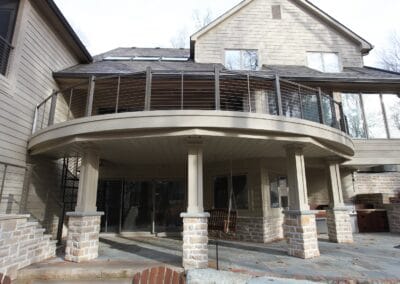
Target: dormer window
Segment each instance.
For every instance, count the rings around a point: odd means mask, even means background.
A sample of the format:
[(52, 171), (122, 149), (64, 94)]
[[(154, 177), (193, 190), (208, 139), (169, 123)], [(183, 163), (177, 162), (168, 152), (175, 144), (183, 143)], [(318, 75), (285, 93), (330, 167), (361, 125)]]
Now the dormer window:
[(336, 73), (341, 72), (341, 70), (339, 62), (339, 57), (337, 53), (321, 52), (307, 52), (307, 61), (308, 67), (322, 72), (331, 73)]
[(225, 67), (230, 70), (253, 70), (253, 71), (258, 69), (258, 55), (257, 50), (225, 50)]

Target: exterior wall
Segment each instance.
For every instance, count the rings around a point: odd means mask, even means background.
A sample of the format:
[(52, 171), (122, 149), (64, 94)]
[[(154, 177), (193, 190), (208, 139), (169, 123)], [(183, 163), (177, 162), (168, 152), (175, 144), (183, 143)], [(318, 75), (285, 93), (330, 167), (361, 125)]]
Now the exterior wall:
[(56, 246), (55, 241), (51, 241), (49, 235), (43, 235), (43, 229), (38, 228), (38, 222), (28, 222), (29, 215), (0, 215), (0, 269), (0, 273), (7, 275), (13, 280), (15, 280), (17, 275), (17, 270), (27, 266), (33, 263), (39, 262), (55, 256)]
[(389, 203), (389, 198), (395, 196), (400, 190), (400, 172), (393, 172), (371, 173), (354, 173), (354, 183), (353, 181), (353, 177), (350, 170), (342, 169), (342, 183), (344, 198), (346, 202), (352, 202), (357, 195), (364, 195), (368, 194), (378, 196), (375, 194), (383, 194), (379, 196), (379, 202), (375, 199), (369, 202), (373, 204), (377, 202), (386, 204)]
[[(306, 51), (339, 52), (343, 67), (353, 66), (361, 67), (363, 63), (359, 45), (349, 40), (343, 35), (298, 6), (293, 1), (281, 0), (255, 0), (248, 5), (203, 35), (196, 41), (195, 60), (202, 63), (208, 62), (224, 64), (224, 49), (259, 49), (259, 64), (271, 65), (306, 65)], [(271, 5), (282, 5), (282, 20), (272, 20), (271, 10)]]
[[(0, 75), (0, 162), (10, 163), (26, 167), (28, 162), (26, 148), (31, 132), (35, 105), (51, 94), (52, 90), (58, 87), (52, 76), (52, 72), (60, 70), (74, 65), (79, 62), (66, 47), (63, 41), (47, 22), (44, 16), (39, 13), (30, 0), (21, 0), (13, 41), (14, 49), (10, 57), (10, 62), (7, 76)], [(14, 171), (11, 182), (6, 182), (0, 212), (17, 212), (25, 208), (20, 208), (21, 199), (24, 195), (24, 175), (22, 170)], [(9, 207), (3, 205), (12, 195), (15, 200)], [(34, 171), (37, 179), (41, 174), (39, 168)], [(32, 206), (37, 207), (41, 206), (43, 199), (37, 204)], [(35, 201), (28, 200), (33, 204)]]

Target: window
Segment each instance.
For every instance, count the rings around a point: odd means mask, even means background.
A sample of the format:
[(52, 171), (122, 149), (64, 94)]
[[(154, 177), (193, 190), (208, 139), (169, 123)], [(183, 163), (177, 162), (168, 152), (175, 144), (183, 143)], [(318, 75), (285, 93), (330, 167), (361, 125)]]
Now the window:
[(248, 209), (248, 198), (247, 179), (247, 175), (237, 175), (232, 177), (232, 179), (228, 176), (215, 177), (214, 182), (214, 207), (221, 209), (227, 209), (229, 206), (229, 197), (230, 189), (232, 188), (231, 208), (234, 210), (237, 209)]
[(282, 18), (281, 11), (281, 6), (279, 5), (272, 5), (272, 19), (280, 19)]
[(5, 75), (6, 73), (10, 52), (12, 48), (11, 43), (14, 30), (15, 22), (17, 11), (19, 0), (0, 0), (0, 73)]
[(400, 95), (390, 94), (384, 94), (383, 96), (383, 100), (386, 114), (387, 118), (387, 121), (390, 134), (390, 138), (396, 138), (396, 139), (400, 138)]
[(362, 94), (363, 104), (364, 102), (364, 108), (367, 125), (368, 133), (368, 137), (373, 139), (376, 138), (387, 138), (387, 136), (384, 119), (380, 98), (380, 94)]
[(311, 52), (307, 52), (307, 57), (308, 67), (323, 72), (331, 73), (335, 73), (340, 72), (339, 57), (337, 53), (331, 53)]
[(225, 67), (230, 70), (257, 70), (258, 68), (258, 55), (256, 50), (226, 50), (225, 53)]
[(346, 120), (350, 135), (354, 138), (366, 138), (365, 127), (364, 129), (363, 111), (361, 107), (361, 99), (359, 94), (342, 94), (343, 111), (346, 117)]
[(272, 179), (270, 183), (270, 204), (271, 208), (277, 208), (284, 207), (284, 208), (288, 207), (288, 199), (287, 178), (285, 177), (279, 177)]

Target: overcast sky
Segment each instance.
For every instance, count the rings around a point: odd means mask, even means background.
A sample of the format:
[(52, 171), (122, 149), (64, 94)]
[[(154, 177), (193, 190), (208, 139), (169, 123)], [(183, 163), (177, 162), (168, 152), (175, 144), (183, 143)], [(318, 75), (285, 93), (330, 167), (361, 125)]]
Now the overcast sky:
[[(186, 31), (189, 36), (196, 30), (193, 21), (193, 13), (197, 10), (199, 15), (205, 15), (209, 10), (213, 18), (217, 17), (241, 1), (240, 0), (114, 0), (55, 0), (62, 12), (78, 34), (92, 55), (107, 51), (117, 47), (170, 47), (172, 38), (182, 31)], [(375, 49), (365, 60), (366, 65), (378, 65), (379, 52), (387, 45), (391, 32), (400, 31), (400, 0), (310, 0), (316, 5), (373, 44)]]

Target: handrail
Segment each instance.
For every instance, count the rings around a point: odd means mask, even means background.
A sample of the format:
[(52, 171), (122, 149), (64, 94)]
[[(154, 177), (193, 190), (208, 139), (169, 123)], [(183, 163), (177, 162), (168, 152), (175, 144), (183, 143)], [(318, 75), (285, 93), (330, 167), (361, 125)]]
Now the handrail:
[[(347, 133), (346, 121), (341, 103), (335, 100), (329, 95), (322, 92), (320, 88), (315, 88), (275, 76), (245, 72), (215, 69), (211, 70), (153, 70), (147, 67), (147, 71), (99, 76), (92, 76), (85, 82), (54, 92), (37, 105), (32, 133), (38, 130), (56, 123), (80, 117), (122, 112), (164, 110), (202, 109), (207, 110), (253, 112), (295, 117), (325, 124)], [(56, 108), (60, 97), (62, 107)]]

